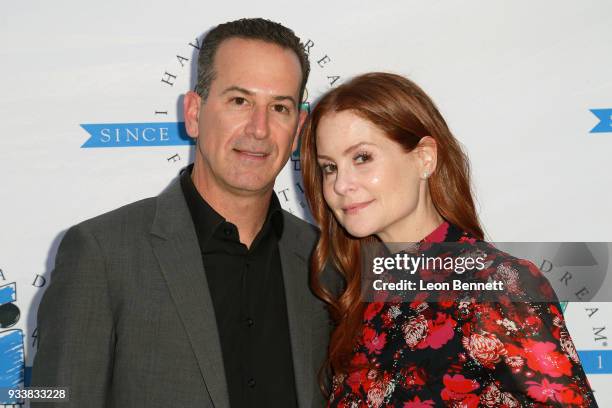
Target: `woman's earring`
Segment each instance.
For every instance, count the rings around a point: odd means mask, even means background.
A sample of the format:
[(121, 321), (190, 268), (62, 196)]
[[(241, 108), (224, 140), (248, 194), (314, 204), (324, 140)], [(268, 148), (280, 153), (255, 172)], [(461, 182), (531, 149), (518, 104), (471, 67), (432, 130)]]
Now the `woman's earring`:
[(427, 179), (429, 176), (429, 174), (426, 170), (423, 174), (423, 179)]

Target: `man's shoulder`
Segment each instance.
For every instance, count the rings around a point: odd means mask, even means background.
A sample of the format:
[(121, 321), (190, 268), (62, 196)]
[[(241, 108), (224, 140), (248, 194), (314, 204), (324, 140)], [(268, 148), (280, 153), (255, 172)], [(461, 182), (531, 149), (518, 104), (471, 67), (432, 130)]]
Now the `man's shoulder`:
[(146, 229), (150, 226), (155, 215), (158, 197), (150, 197), (130, 203), (80, 222), (72, 227), (75, 228), (85, 230), (95, 235), (127, 232), (136, 229)]
[(313, 241), (317, 239), (320, 232), (319, 228), (312, 224), (283, 209), (282, 211), (283, 215), (283, 219), (285, 223), (285, 227), (294, 232), (302, 236), (302, 239)]

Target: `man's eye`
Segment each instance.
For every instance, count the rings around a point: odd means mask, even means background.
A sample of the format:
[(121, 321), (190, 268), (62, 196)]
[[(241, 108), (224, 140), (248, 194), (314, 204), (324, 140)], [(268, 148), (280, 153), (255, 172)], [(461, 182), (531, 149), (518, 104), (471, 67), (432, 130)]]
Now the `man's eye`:
[(364, 163), (370, 160), (371, 159), (371, 155), (369, 153), (365, 152), (359, 152), (354, 158), (355, 161), (359, 164)]
[(278, 104), (273, 106), (274, 111), (278, 112), (279, 113), (287, 113), (289, 112), (289, 108), (284, 105)]
[(232, 97), (232, 102), (237, 105), (243, 105), (247, 102), (245, 98), (241, 97), (234, 97), (233, 99)]

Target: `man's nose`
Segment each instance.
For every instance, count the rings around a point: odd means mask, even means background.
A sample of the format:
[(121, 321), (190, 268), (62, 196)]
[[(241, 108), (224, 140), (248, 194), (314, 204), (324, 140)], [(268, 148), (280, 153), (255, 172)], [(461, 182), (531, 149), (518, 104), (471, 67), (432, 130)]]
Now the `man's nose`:
[(251, 112), (246, 128), (247, 134), (252, 136), (258, 139), (262, 139), (268, 137), (270, 129), (269, 128), (269, 113), (267, 108), (262, 106), (256, 106)]

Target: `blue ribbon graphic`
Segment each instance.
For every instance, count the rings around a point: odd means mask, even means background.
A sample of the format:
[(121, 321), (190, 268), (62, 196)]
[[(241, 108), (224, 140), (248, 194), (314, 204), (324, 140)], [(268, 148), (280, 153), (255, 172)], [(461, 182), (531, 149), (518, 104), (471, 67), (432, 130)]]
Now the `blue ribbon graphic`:
[(577, 350), (583, 367), (586, 374), (612, 374), (612, 350)]
[(7, 303), (11, 303), (16, 301), (16, 284), (14, 283), (9, 283), (11, 284), (4, 285), (0, 287), (0, 305), (3, 305)]
[(185, 129), (184, 122), (156, 122), (152, 123), (129, 123), (95, 124), (81, 124), (80, 126), (92, 136), (80, 147), (84, 148), (121, 147), (175, 146), (176, 145), (191, 145), (195, 144), (195, 140), (188, 136)]
[(600, 121), (593, 129), (591, 129), (590, 133), (599, 133), (612, 132), (612, 109), (589, 109)]
[[(22, 330), (8, 330), (0, 333), (0, 350), (2, 354), (0, 361), (0, 388), (18, 388), (23, 381), (24, 373), (24, 354), (23, 335)], [(15, 404), (19, 401), (15, 398), (11, 398), (6, 395), (0, 395), (0, 404)]]

